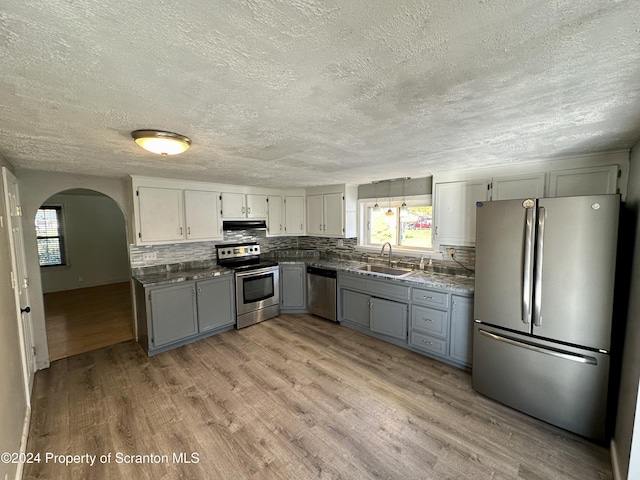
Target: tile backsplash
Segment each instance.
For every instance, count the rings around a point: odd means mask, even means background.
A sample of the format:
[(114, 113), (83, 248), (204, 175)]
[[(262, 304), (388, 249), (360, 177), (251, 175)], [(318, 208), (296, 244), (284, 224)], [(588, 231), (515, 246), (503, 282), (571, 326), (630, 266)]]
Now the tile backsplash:
[[(266, 232), (253, 230), (224, 232), (224, 239), (219, 241), (143, 246), (130, 245), (131, 268), (135, 269), (153, 266), (176, 264), (190, 262), (212, 261), (216, 259), (215, 245), (222, 243), (234, 243), (255, 241), (260, 244), (262, 253), (268, 253), (280, 250), (316, 250), (325, 255), (357, 260), (365, 257), (356, 250), (357, 238), (341, 239), (317, 237), (266, 237)], [(455, 253), (454, 258), (459, 264), (449, 259), (432, 259), (432, 268), (437, 271), (468, 275), (472, 274), (475, 262), (475, 249), (471, 247), (463, 247), (455, 246)], [(415, 265), (419, 263), (420, 257), (398, 257), (399, 264), (410, 265)], [(142, 255), (146, 253), (155, 253), (156, 258), (152, 260), (145, 260)], [(447, 246), (442, 245), (439, 250), (445, 253)]]

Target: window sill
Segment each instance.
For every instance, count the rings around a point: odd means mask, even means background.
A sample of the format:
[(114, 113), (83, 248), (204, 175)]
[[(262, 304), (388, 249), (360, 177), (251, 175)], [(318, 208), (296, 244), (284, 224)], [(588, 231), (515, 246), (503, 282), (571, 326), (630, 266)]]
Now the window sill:
[[(392, 249), (393, 256), (422, 257), (426, 259), (432, 258), (435, 259), (444, 259), (444, 255), (440, 252), (432, 249), (421, 249), (417, 250), (395, 246), (393, 246)], [(363, 253), (372, 254), (370, 253), (380, 254), (382, 246), (375, 246), (359, 245), (355, 247), (355, 251)], [(388, 249), (385, 249), (385, 253), (388, 253)]]

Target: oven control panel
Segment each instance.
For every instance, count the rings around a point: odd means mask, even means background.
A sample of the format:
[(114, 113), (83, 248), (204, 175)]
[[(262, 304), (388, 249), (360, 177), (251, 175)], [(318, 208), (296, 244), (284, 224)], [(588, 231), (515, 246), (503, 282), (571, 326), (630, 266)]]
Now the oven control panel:
[(217, 247), (217, 256), (219, 260), (223, 260), (234, 259), (251, 256), (256, 256), (260, 254), (260, 246), (256, 244), (250, 245), (223, 245)]

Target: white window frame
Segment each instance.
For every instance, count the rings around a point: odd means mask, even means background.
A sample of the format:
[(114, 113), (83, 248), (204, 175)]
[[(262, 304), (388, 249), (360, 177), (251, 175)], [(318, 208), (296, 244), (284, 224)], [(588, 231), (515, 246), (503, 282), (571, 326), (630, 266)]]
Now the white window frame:
[[(381, 246), (366, 244), (365, 241), (369, 237), (368, 232), (371, 223), (369, 209), (375, 205), (376, 198), (358, 200), (358, 243), (355, 250), (364, 253), (380, 253)], [(408, 206), (433, 206), (432, 199), (432, 195), (416, 195), (418, 196), (392, 197), (377, 198), (377, 202), (381, 209), (385, 210), (389, 208), (399, 208), (404, 200)], [(408, 247), (397, 245), (393, 245), (393, 255), (432, 258), (442, 258), (442, 254), (433, 248), (433, 243), (431, 248), (419, 248), (414, 246)]]
[[(44, 203), (37, 209), (48, 208), (60, 208), (61, 230), (63, 240), (62, 242), (63, 252), (65, 263), (61, 264), (39, 266), (38, 267), (47, 271), (70, 269), (71, 265), (68, 249), (68, 242), (65, 207), (64, 203)], [(37, 236), (37, 230), (36, 232), (36, 238)]]

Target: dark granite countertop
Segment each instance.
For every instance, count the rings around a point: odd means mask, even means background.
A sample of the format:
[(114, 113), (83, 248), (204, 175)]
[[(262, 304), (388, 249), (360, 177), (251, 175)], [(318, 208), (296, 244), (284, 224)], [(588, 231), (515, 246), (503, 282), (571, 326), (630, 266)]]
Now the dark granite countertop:
[[(290, 264), (303, 264), (366, 276), (399, 282), (413, 286), (440, 289), (469, 295), (474, 293), (475, 282), (473, 277), (434, 272), (426, 270), (413, 270), (409, 275), (401, 277), (360, 270), (366, 262), (344, 259), (322, 258), (318, 251), (306, 250), (296, 250), (283, 253), (267, 254), (266, 257), (283, 265)], [(193, 280), (198, 280), (216, 276), (233, 274), (233, 270), (213, 264), (207, 265), (181, 265), (179, 269), (174, 270), (160, 268), (144, 269), (134, 274), (133, 278), (146, 287), (173, 284)]]
[(199, 280), (222, 275), (228, 275), (234, 273), (230, 269), (216, 265), (210, 265), (212, 266), (172, 271), (154, 271), (147, 273), (134, 274), (132, 277), (146, 287), (173, 284), (193, 280)]
[[(269, 258), (281, 264), (298, 264), (303, 263), (307, 265), (331, 269), (388, 280), (411, 284), (413, 286), (423, 286), (429, 288), (436, 288), (469, 295), (474, 293), (475, 281), (474, 277), (433, 272), (426, 270), (413, 270), (409, 275), (401, 277), (359, 270), (366, 264), (362, 261), (335, 259), (324, 259), (317, 255), (310, 253), (301, 252), (299, 255), (289, 254), (284, 256), (276, 255), (270, 255)], [(375, 262), (382, 265), (383, 263)]]

